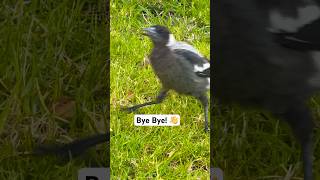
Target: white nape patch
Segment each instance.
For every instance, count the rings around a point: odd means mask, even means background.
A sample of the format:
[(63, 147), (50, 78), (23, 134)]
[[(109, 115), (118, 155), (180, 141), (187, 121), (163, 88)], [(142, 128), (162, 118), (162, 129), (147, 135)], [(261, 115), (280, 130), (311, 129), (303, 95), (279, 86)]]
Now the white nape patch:
[(309, 84), (314, 87), (320, 88), (320, 51), (316, 51), (311, 53), (312, 55), (312, 59), (313, 57), (315, 68), (316, 66), (317, 71), (309, 80)]
[(169, 34), (169, 39), (167, 44), (166, 45), (166, 46), (170, 47), (174, 45), (176, 42), (175, 38), (174, 38), (173, 34)]
[(200, 66), (196, 64), (194, 66), (194, 72), (200, 72), (205, 70), (206, 69), (210, 68), (210, 63), (206, 63), (204, 64), (201, 66)]
[(169, 34), (169, 39), (167, 44), (165, 45), (168, 47), (172, 50), (181, 49), (185, 50), (190, 51), (200, 56), (201, 57), (203, 57), (203, 55), (197, 51), (194, 47), (184, 42), (176, 41), (173, 35), (174, 34)]
[(206, 87), (206, 89), (210, 89), (210, 78), (207, 78), (208, 84)]
[(290, 17), (282, 15), (279, 11), (275, 10), (272, 10), (269, 14), (271, 29), (278, 30), (284, 30), (290, 32), (294, 32), (298, 30), (298, 28), (299, 28), (315, 20), (320, 17), (320, 9), (318, 6), (314, 5), (311, 5), (307, 6), (298, 8), (298, 15), (296, 19), (293, 18), (295, 17)]

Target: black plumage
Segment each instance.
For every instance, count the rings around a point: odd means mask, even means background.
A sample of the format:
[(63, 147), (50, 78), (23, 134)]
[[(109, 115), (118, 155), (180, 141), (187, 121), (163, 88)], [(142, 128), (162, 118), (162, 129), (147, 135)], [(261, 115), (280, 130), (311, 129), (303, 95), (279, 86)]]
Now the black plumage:
[(101, 134), (97, 134), (87, 137), (82, 138), (66, 144), (54, 144), (42, 145), (35, 147), (32, 154), (37, 155), (56, 155), (61, 157), (65, 159), (71, 157), (73, 158), (79, 156), (89, 148), (98, 144), (105, 143), (109, 141), (110, 137), (110, 133), (108, 131), (107, 133)]
[(302, 27), (295, 32), (287, 32), (285, 31), (273, 32), (274, 38), (275, 36), (275, 41), (284, 46), (285, 47), (301, 51), (320, 51), (320, 18), (319, 18)]
[(149, 59), (155, 73), (161, 82), (162, 87), (156, 100), (126, 108), (129, 111), (134, 111), (141, 107), (148, 105), (161, 103), (166, 96), (169, 90), (174, 90), (179, 93), (196, 97), (202, 104), (204, 109), (205, 123), (205, 130), (208, 130), (208, 99), (206, 93), (210, 85), (210, 79), (207, 77), (202, 77), (197, 74), (205, 69), (210, 67), (209, 61), (205, 58), (194, 48), (190, 45), (184, 42), (175, 41), (174, 37), (166, 27), (157, 25), (144, 29), (144, 34), (152, 40), (154, 46)]
[[(306, 3), (311, 1), (296, 0), (290, 1), (286, 0), (280, 1), (244, 0), (245, 1), (229, 0), (215, 1), (212, 18), (214, 27), (213, 38), (213, 51), (214, 59), (213, 64), (214, 70), (213, 79), (213, 84), (214, 100), (218, 99), (220, 103), (233, 104), (239, 104), (243, 106), (262, 108), (269, 111), (274, 115), (286, 121), (290, 126), (301, 145), (302, 149), (305, 179), (309, 180), (313, 179), (312, 170), (312, 159), (313, 155), (312, 144), (312, 130), (314, 126), (311, 114), (306, 102), (320, 87), (320, 57), (317, 51), (318, 50), (320, 26), (315, 14), (309, 12), (311, 21), (301, 18), (297, 21), (290, 20), (299, 18), (304, 10), (311, 10), (318, 13), (317, 8), (315, 3), (309, 5)], [(300, 26), (296, 22), (303, 22)]]

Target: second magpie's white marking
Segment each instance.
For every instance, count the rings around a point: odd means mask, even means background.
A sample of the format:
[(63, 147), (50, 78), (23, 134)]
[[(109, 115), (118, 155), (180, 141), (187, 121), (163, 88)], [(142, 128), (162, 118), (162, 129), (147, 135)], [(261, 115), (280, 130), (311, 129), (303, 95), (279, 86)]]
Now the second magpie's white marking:
[(201, 72), (208, 68), (210, 68), (210, 63), (206, 63), (201, 66), (196, 64), (194, 66), (194, 72)]
[(297, 18), (285, 16), (282, 14), (277, 10), (272, 10), (269, 14), (271, 29), (276, 30), (284, 30), (290, 32), (294, 32), (298, 30), (301, 27), (315, 20), (320, 17), (320, 9), (318, 6), (314, 5), (309, 5), (304, 7), (300, 7), (297, 9), (298, 13), (298, 14)]
[(210, 89), (210, 78), (207, 78), (208, 84), (206, 87), (206, 89)]
[(181, 49), (185, 50), (190, 51), (200, 56), (201, 57), (203, 57), (203, 55), (198, 52), (194, 47), (184, 42), (182, 42), (176, 41), (173, 35), (174, 34), (169, 34), (169, 39), (167, 44), (165, 45), (168, 47), (172, 50)]

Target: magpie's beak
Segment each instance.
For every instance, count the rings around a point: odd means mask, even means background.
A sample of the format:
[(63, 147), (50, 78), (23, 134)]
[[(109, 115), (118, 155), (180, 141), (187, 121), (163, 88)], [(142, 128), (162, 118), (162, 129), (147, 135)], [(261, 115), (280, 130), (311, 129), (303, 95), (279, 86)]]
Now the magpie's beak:
[(143, 31), (143, 35), (154, 37), (157, 36), (157, 33), (154, 27), (150, 27), (148, 28), (144, 28)]

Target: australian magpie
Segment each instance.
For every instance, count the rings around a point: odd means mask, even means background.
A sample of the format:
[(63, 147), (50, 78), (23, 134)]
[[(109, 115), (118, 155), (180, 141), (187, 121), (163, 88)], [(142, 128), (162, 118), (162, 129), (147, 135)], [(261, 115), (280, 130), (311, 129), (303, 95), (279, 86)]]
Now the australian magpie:
[(236, 0), (220, 0), (213, 3), (213, 17), (213, 57), (214, 76), (213, 84), (214, 100), (218, 99), (220, 103), (236, 104), (261, 108), (269, 111), (275, 116), (285, 120), (290, 126), (301, 145), (304, 169), (304, 180), (313, 180), (312, 161), (313, 156), (312, 139), (313, 119), (306, 102), (320, 87), (320, 54), (319, 50), (320, 16), (319, 1), (305, 0), (283, 0), (279, 1), (247, 0), (240, 1)]
[(124, 109), (130, 111), (134, 111), (141, 107), (153, 104), (161, 103), (165, 98), (168, 91), (172, 89), (181, 94), (190, 95), (196, 97), (201, 102), (204, 109), (205, 125), (205, 130), (208, 131), (208, 99), (206, 93), (210, 85), (210, 77), (203, 77), (202, 72), (210, 67), (210, 62), (192, 46), (184, 42), (176, 41), (174, 37), (166, 27), (158, 25), (143, 29), (144, 35), (148, 36), (152, 41), (154, 46), (150, 57), (150, 62), (155, 73), (161, 81), (162, 85), (160, 92), (155, 101), (148, 102), (130, 107)]
[[(197, 50), (187, 43), (175, 41), (174, 37), (165, 26), (154, 26), (149, 28), (144, 29), (146, 35), (148, 35), (153, 41), (155, 46), (150, 59), (152, 66), (163, 84), (162, 89), (156, 101), (143, 104), (127, 108), (127, 110), (132, 111), (137, 109), (140, 107), (152, 104), (160, 103), (165, 97), (169, 89), (173, 89), (180, 93), (194, 96), (198, 98), (204, 106), (205, 116), (205, 129), (208, 130), (208, 100), (205, 93), (209, 87), (210, 78), (209, 77), (210, 64)], [(110, 136), (109, 132), (104, 134), (98, 134), (80, 139), (74, 141), (68, 144), (42, 145), (35, 148), (33, 154), (38, 155), (42, 155), (53, 154), (65, 158), (78, 156), (79, 155), (89, 148), (98, 144), (104, 143), (109, 141)]]

